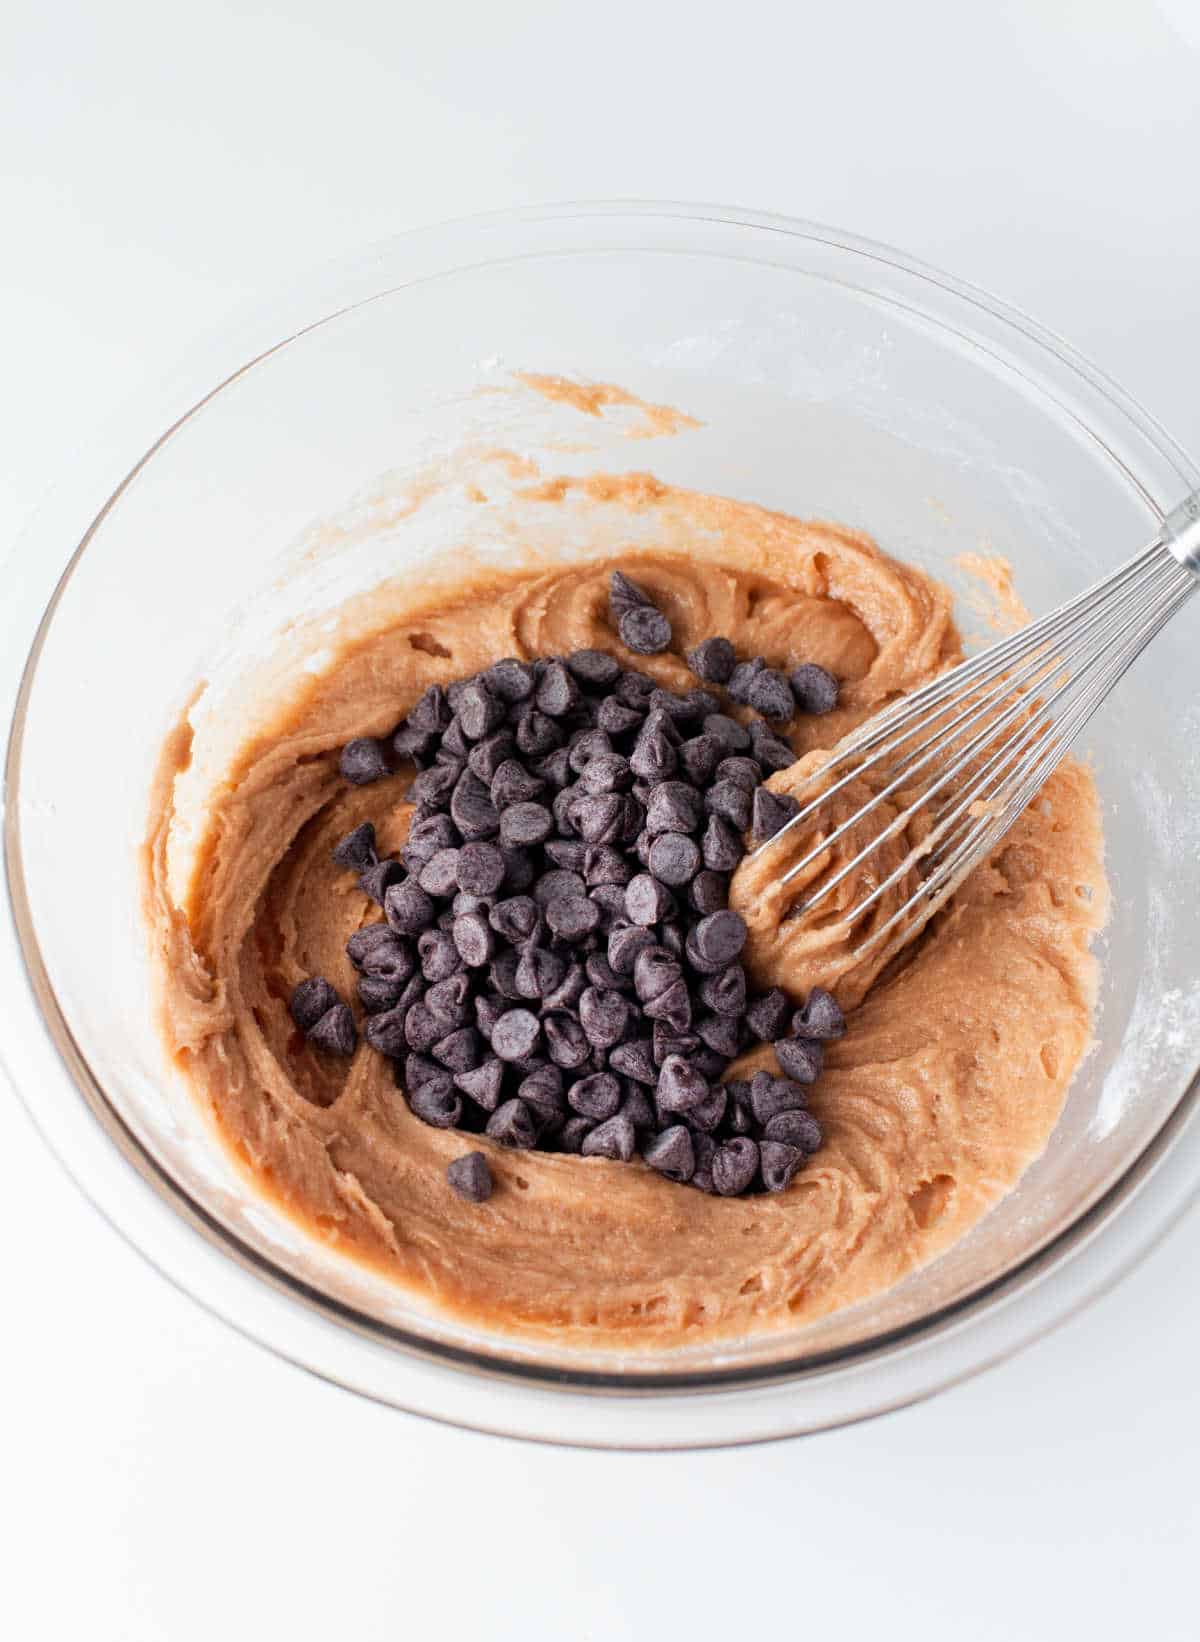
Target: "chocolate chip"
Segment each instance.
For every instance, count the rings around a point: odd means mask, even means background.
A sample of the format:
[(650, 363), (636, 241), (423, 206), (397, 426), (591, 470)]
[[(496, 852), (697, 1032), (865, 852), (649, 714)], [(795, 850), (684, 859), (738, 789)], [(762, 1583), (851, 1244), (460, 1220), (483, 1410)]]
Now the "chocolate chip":
[(756, 1119), (763, 1126), (779, 1112), (803, 1108), (806, 1102), (805, 1089), (789, 1078), (777, 1078), (764, 1071), (756, 1072), (751, 1081), (750, 1092), (750, 1103)]
[(729, 1140), (717, 1148), (711, 1164), (713, 1185), (717, 1193), (723, 1196), (737, 1196), (744, 1192), (752, 1182), (759, 1167), (759, 1147), (753, 1139), (741, 1136)]
[(454, 787), (463, 771), (463, 764), (456, 761), (447, 761), (433, 766), (417, 775), (406, 795), (411, 802), (435, 809), (445, 808)]
[(440, 1077), (431, 1078), (409, 1093), (409, 1105), (415, 1116), (428, 1125), (438, 1128), (456, 1128), (461, 1121), (463, 1109), (461, 1100), (448, 1073)]
[(703, 1043), (726, 1061), (731, 1060), (737, 1055), (739, 1047), (737, 1020), (732, 1016), (713, 1013), (702, 1017), (695, 1022), (695, 1029)]
[(732, 699), (742, 705), (749, 705), (749, 693), (755, 679), (766, 667), (765, 659), (760, 656), (736, 665), (732, 671), (726, 685), (727, 692)]
[(346, 941), (346, 953), (355, 967), (364, 968), (371, 952), (378, 946), (390, 947), (399, 943), (404, 951), (408, 950), (385, 922), (369, 924), (354, 932)]
[(684, 955), (684, 940), (680, 927), (676, 924), (666, 924), (660, 931), (660, 942), (675, 959), (682, 959)]
[(571, 896), (550, 901), (545, 908), (546, 921), (553, 933), (562, 941), (577, 942), (582, 940), (598, 927), (602, 914), (596, 903), (585, 896)]
[(521, 944), (532, 936), (541, 921), (537, 904), (531, 897), (522, 895), (501, 900), (494, 905), (488, 918), (491, 928), (504, 940), (513, 945)]
[(609, 1065), (614, 1071), (635, 1082), (653, 1087), (657, 1084), (659, 1073), (653, 1057), (651, 1041), (646, 1038), (622, 1043), (613, 1048), (609, 1056)]
[(689, 888), (688, 897), (689, 903), (695, 911), (703, 915), (719, 910), (728, 904), (728, 879), (725, 873), (706, 869), (699, 872)]
[(519, 1099), (511, 1098), (498, 1107), (488, 1120), (485, 1129), (487, 1136), (499, 1144), (515, 1149), (531, 1149), (536, 1145), (538, 1128), (530, 1109)]
[(789, 768), (795, 761), (796, 755), (788, 743), (771, 733), (763, 723), (757, 721), (751, 726), (752, 748), (753, 754), (760, 766), (768, 775)]
[(376, 837), (374, 825), (369, 821), (364, 821), (341, 839), (332, 851), (331, 858), (335, 864), (359, 873), (363, 872), (376, 863)]
[(405, 1021), (409, 1011), (402, 1004), (393, 1009), (373, 1016), (364, 1025), (364, 1037), (369, 1045), (382, 1054), (395, 1058), (403, 1054), (408, 1046), (405, 1030)]
[(503, 810), (500, 819), (500, 842), (507, 847), (525, 847), (537, 845), (545, 841), (554, 830), (554, 820), (550, 810), (541, 804), (533, 802), (514, 803)]
[(629, 760), (630, 768), (635, 774), (652, 783), (664, 781), (674, 773), (678, 765), (678, 759), (675, 747), (656, 714), (656, 721), (647, 720), (639, 734)]
[(668, 832), (687, 833), (698, 829), (704, 818), (704, 804), (701, 795), (687, 783), (667, 779), (655, 786), (650, 794), (646, 809), (646, 829), (652, 835)]
[(561, 982), (566, 972), (566, 962), (561, 956), (531, 941), (522, 950), (515, 975), (516, 988), (522, 997), (540, 1000), (555, 990)]
[(407, 1012), (404, 1025), (405, 1041), (411, 1049), (421, 1052), (427, 1051), (445, 1034), (446, 1024), (433, 1014), (425, 1002), (416, 1002)]
[(686, 1113), (701, 1105), (711, 1093), (707, 1080), (680, 1054), (672, 1052), (663, 1059), (657, 1085), (656, 1096), (659, 1107), (665, 1112)]
[(737, 755), (746, 751), (751, 745), (751, 736), (744, 726), (731, 717), (721, 714), (712, 714), (704, 719), (703, 733), (717, 742), (725, 756)]
[(603, 729), (579, 729), (571, 736), (567, 752), (569, 768), (576, 774), (582, 774), (594, 759), (613, 755), (613, 749), (610, 737)]
[(445, 1068), (427, 1056), (413, 1052), (405, 1057), (403, 1067), (403, 1086), (410, 1091), (432, 1078), (437, 1078), (443, 1075)]
[(627, 976), (619, 976), (612, 969), (606, 956), (601, 952), (594, 952), (585, 959), (585, 973), (589, 985), (608, 991), (627, 991), (630, 983)]
[(699, 986), (700, 998), (707, 1008), (718, 1014), (739, 1020), (746, 1010), (747, 988), (745, 971), (741, 964), (734, 963), (716, 974), (705, 976)]
[(416, 873), (439, 849), (455, 847), (459, 842), (457, 830), (448, 816), (440, 814), (411, 825), (407, 838), (401, 852), (406, 867)]
[(644, 1148), (642, 1155), (645, 1162), (665, 1177), (677, 1183), (685, 1183), (691, 1179), (695, 1169), (695, 1155), (692, 1137), (687, 1127), (682, 1124), (675, 1124), (653, 1137)]
[(614, 622), (618, 621), (621, 615), (631, 609), (652, 606), (652, 600), (641, 587), (619, 571), (612, 571), (609, 583), (609, 611)]
[(742, 1080), (734, 1080), (725, 1085), (727, 1098), (726, 1124), (732, 1134), (738, 1135), (753, 1134), (759, 1129), (749, 1099), (749, 1083)]
[(702, 734), (683, 742), (678, 750), (678, 760), (689, 780), (699, 785), (707, 783), (713, 775), (722, 753), (721, 744), (714, 736)]
[(656, 1023), (663, 1023), (676, 1033), (685, 1032), (691, 1024), (692, 1014), (692, 1001), (687, 983), (681, 978), (653, 999), (643, 1005), (643, 1014)]
[(748, 704), (769, 720), (780, 722), (790, 719), (795, 713), (795, 699), (787, 677), (780, 671), (764, 667), (751, 681), (747, 694)]
[(621, 754), (611, 752), (595, 756), (588, 762), (581, 775), (580, 785), (588, 795), (601, 795), (618, 792), (629, 785), (631, 778), (631, 769), (628, 760)]
[(511, 950), (500, 950), (488, 968), (488, 975), (492, 988), (506, 998), (513, 1001), (521, 1001), (522, 995), (516, 983), (516, 971), (519, 960), (519, 954)]
[(546, 755), (562, 744), (563, 738), (562, 732), (551, 717), (534, 708), (522, 712), (516, 726), (516, 739), (518, 750), (527, 757), (538, 757)]
[(806, 714), (817, 715), (828, 713), (837, 705), (839, 694), (839, 682), (830, 672), (816, 664), (808, 663), (797, 668), (790, 676), (790, 684), (798, 709)]
[(693, 1132), (692, 1137), (695, 1165), (690, 1183), (693, 1187), (711, 1194), (714, 1190), (712, 1174), (712, 1164), (716, 1150), (716, 1144), (710, 1135), (702, 1132)]
[(637, 953), (633, 968), (634, 987), (640, 1003), (647, 1004), (661, 996), (682, 979), (682, 970), (678, 961), (661, 945), (649, 945)]
[(504, 658), (491, 665), (482, 676), (493, 695), (510, 704), (528, 699), (534, 693), (535, 683), (532, 669), (517, 658)]
[(469, 682), (459, 696), (456, 708), (456, 717), (464, 736), (471, 742), (478, 742), (496, 730), (504, 721), (507, 709), (504, 701), (492, 693), (487, 684), (481, 678)]
[[(533, 774), (541, 778), (543, 782), (557, 789), (562, 789), (570, 784), (572, 773), (569, 748), (559, 747), (535, 762), (532, 768)], [(533, 793), (520, 795), (526, 797), (537, 796)]]
[(487, 995), (478, 995), (474, 1000), (474, 1008), (477, 1025), (483, 1036), (489, 1039), (497, 1021), (506, 1010), (507, 1006), (501, 998)]
[(737, 867), (744, 853), (740, 832), (726, 819), (718, 815), (711, 815), (701, 840), (701, 855), (705, 867), (714, 873), (729, 873)]
[(367, 785), (391, 773), (390, 764), (384, 744), (374, 737), (360, 737), (352, 740), (343, 747), (340, 755), (339, 766), (342, 777), (356, 786)]
[(821, 1044), (814, 1040), (799, 1038), (784, 1038), (777, 1041), (774, 1046), (777, 1060), (783, 1072), (798, 1083), (811, 1084), (819, 1077), (823, 1062), (823, 1052)]
[[(724, 1117), (728, 1102), (728, 1095), (724, 1086), (718, 1083), (712, 1086), (709, 1096), (702, 1102), (687, 1113), (688, 1124), (694, 1129), (709, 1133), (715, 1132)], [(714, 1069), (713, 1076), (719, 1076), (725, 1065), (725, 1058), (717, 1057), (718, 1064)], [(702, 1066), (696, 1069), (703, 1071)]]
[(636, 1130), (655, 1130), (658, 1125), (657, 1113), (649, 1096), (637, 1083), (626, 1077), (622, 1079), (622, 1089), (623, 1099), (619, 1109), (622, 1115), (627, 1117)]
[(761, 770), (756, 760), (751, 756), (734, 755), (722, 758), (715, 771), (716, 779), (731, 781), (744, 788), (753, 795), (754, 790), (759, 786), (762, 780)]
[(586, 847), (582, 865), (585, 881), (590, 890), (600, 885), (615, 885), (623, 888), (635, 874), (633, 869), (621, 851), (609, 845), (592, 845)]
[(544, 1014), (542, 1023), (550, 1059), (558, 1066), (571, 1070), (581, 1067), (591, 1054), (591, 1046), (581, 1024), (570, 1015), (560, 1010)]
[(655, 944), (653, 936), (648, 929), (635, 925), (625, 925), (613, 929), (609, 936), (607, 948), (608, 959), (613, 971), (619, 975), (633, 974), (638, 954), (647, 947)]
[(450, 814), (463, 839), (468, 841), (495, 836), (499, 828), (499, 816), (484, 783), (469, 770), (465, 770), (458, 779), (450, 799)]
[(599, 795), (584, 794), (575, 799), (570, 814), (573, 825), (584, 840), (592, 844), (613, 843), (621, 836), (625, 822), (625, 799), (616, 793)]
[(397, 727), (391, 739), (391, 751), (394, 762), (402, 763), (408, 760), (416, 761), (426, 759), (437, 744), (439, 737), (439, 732), (422, 730), (405, 721)]
[(553, 1125), (562, 1120), (565, 1113), (562, 1072), (557, 1065), (542, 1064), (526, 1075), (518, 1086), (518, 1096), (531, 1110), (542, 1126)]
[(800, 810), (800, 804), (792, 794), (776, 794), (765, 786), (761, 786), (754, 792), (751, 829), (754, 837), (760, 841), (765, 841), (775, 836)]
[(728, 682), (736, 662), (734, 646), (728, 638), (716, 636), (704, 640), (687, 654), (686, 659), (693, 672), (707, 682), (723, 685)]
[(498, 1106), (504, 1075), (504, 1065), (499, 1059), (489, 1057), (476, 1067), (454, 1074), (454, 1082), (456, 1087), (483, 1110), (491, 1112)]
[(502, 812), (513, 806), (533, 800), (545, 790), (546, 782), (542, 777), (529, 772), (519, 760), (508, 758), (501, 763), (493, 776), (490, 787), (492, 802)]
[(506, 1061), (515, 1061), (532, 1054), (540, 1036), (540, 1027), (537, 1017), (526, 1009), (519, 1008), (508, 1011), (500, 1017), (491, 1033), (491, 1042), (496, 1055)]
[(370, 1014), (380, 1013), (394, 1007), (399, 1000), (404, 988), (404, 982), (379, 976), (364, 975), (359, 978), (357, 988), (359, 999), (364, 1009)]
[(634, 877), (626, 888), (624, 900), (627, 915), (633, 923), (645, 926), (650, 926), (664, 917), (670, 912), (674, 904), (668, 888), (649, 873), (643, 873)]
[(636, 1134), (632, 1123), (625, 1115), (618, 1114), (601, 1123), (588, 1134), (582, 1143), (581, 1152), (584, 1157), (600, 1157), (615, 1161), (627, 1162), (632, 1159), (636, 1146)]
[(441, 686), (435, 684), (428, 687), (416, 704), (408, 711), (407, 722), (413, 727), (425, 732), (443, 732), (449, 727), (453, 714), (445, 692)]
[(460, 720), (456, 718), (443, 735), (436, 756), (438, 762), (456, 764), (460, 766), (467, 761), (471, 745), (465, 734)]
[(460, 892), (482, 898), (490, 897), (498, 891), (508, 875), (509, 863), (501, 848), (489, 842), (474, 841), (464, 845), (455, 856), (455, 880)]
[(538, 710), (551, 718), (561, 718), (571, 711), (577, 704), (580, 698), (579, 686), (562, 662), (553, 661), (543, 675), (538, 685), (535, 698)]
[(429, 896), (444, 897), (453, 894), (459, 888), (457, 873), (460, 852), (455, 848), (438, 850), (421, 869), (416, 882)]
[(606, 698), (600, 703), (597, 714), (597, 726), (611, 736), (625, 735), (639, 726), (643, 720), (643, 713), (635, 707), (626, 706), (615, 695)]
[(739, 913), (725, 909), (705, 916), (696, 926), (688, 940), (703, 960), (703, 973), (712, 973), (735, 960), (743, 950), (747, 932), (745, 922)]
[(447, 1166), (446, 1175), (448, 1182), (457, 1195), (466, 1201), (477, 1204), (487, 1201), (492, 1194), (493, 1180), (487, 1160), (482, 1152), (476, 1151), (464, 1155), (454, 1160)]
[(581, 995), (579, 1002), (579, 1021), (593, 1048), (609, 1048), (622, 1041), (629, 1018), (629, 1004), (619, 992), (603, 990), (590, 985)]
[(804, 1161), (804, 1154), (800, 1149), (779, 1141), (763, 1140), (760, 1144), (760, 1169), (763, 1185), (768, 1192), (778, 1192), (786, 1189)]
[(563, 1126), (557, 1137), (558, 1147), (565, 1153), (576, 1155), (580, 1153), (583, 1142), (594, 1126), (591, 1120), (580, 1116), (572, 1116)]
[(568, 898), (583, 898), (586, 893), (586, 886), (582, 875), (572, 870), (560, 869), (545, 872), (535, 885), (533, 891), (535, 899), (540, 906), (545, 907), (551, 902)]
[(495, 953), (495, 941), (487, 920), (482, 912), (472, 912), (456, 918), (451, 933), (454, 946), (462, 962), (470, 968), (482, 968), (490, 962)]
[(432, 1045), (432, 1055), (453, 1074), (467, 1071), (478, 1065), (481, 1055), (481, 1047), (478, 1034), (473, 1027), (465, 1026), (457, 1029)]
[(462, 970), (429, 987), (424, 999), (435, 1019), (442, 1024), (442, 1034), (451, 1028), (466, 1024), (471, 1014), (470, 994), (472, 982)]
[(429, 928), (433, 924), (436, 914), (433, 902), (415, 880), (407, 879), (388, 888), (384, 896), (384, 909), (389, 925), (400, 934), (414, 936)]
[(567, 1092), (567, 1103), (578, 1113), (597, 1121), (603, 1121), (613, 1116), (621, 1105), (622, 1091), (618, 1078), (609, 1073), (598, 1073), (578, 1080)]
[(351, 1010), (345, 1003), (337, 1002), (309, 1029), (307, 1035), (310, 1042), (323, 1051), (341, 1056), (353, 1055), (357, 1042), (357, 1031)]
[(839, 1038), (844, 1034), (846, 1027), (845, 1017), (835, 997), (824, 988), (814, 987), (810, 993), (803, 1009), (794, 1015), (792, 1023), (793, 1033), (797, 1036), (820, 1041), (831, 1041)]
[(451, 934), (438, 930), (426, 930), (418, 937), (417, 948), (422, 975), (432, 985), (446, 979), (462, 968), (462, 960)]
[(309, 1033), (329, 1010), (336, 1006), (340, 1000), (334, 987), (324, 977), (314, 976), (300, 982), (292, 991), (289, 1008), (293, 1020), (302, 1032)]
[(382, 905), (388, 889), (403, 878), (403, 869), (397, 861), (390, 859), (382, 859), (360, 875), (358, 882), (361, 889), (372, 901)]
[(819, 1122), (808, 1112), (801, 1109), (791, 1109), (776, 1113), (768, 1119), (764, 1129), (765, 1140), (781, 1142), (799, 1149), (806, 1154), (812, 1154), (820, 1148), (823, 1138)]
[(614, 657), (599, 649), (579, 649), (566, 656), (566, 665), (575, 678), (590, 688), (599, 689), (611, 687), (620, 675), (620, 666)]
[(762, 1041), (773, 1042), (781, 1036), (790, 1006), (786, 995), (776, 987), (754, 999), (746, 1010), (745, 1021), (756, 1037)]
[(716, 781), (706, 792), (704, 802), (710, 814), (724, 820), (739, 833), (744, 832), (750, 824), (752, 809), (751, 796), (744, 787), (732, 781)]
[(650, 848), (648, 864), (653, 876), (669, 886), (680, 887), (687, 884), (695, 875), (701, 866), (701, 852), (694, 840), (679, 832), (664, 832), (656, 838)]

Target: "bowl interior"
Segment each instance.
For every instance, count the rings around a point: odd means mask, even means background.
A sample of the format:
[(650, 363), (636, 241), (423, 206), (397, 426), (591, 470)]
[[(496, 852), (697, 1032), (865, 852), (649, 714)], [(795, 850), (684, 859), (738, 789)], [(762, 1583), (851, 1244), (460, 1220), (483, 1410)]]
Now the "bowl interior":
[[(1040, 349), (1001, 335), (965, 300), (851, 247), (748, 229), (633, 231), (614, 222), (578, 238), (562, 231), (406, 263), (359, 280), (351, 301), (245, 368), (160, 442), (99, 520), (61, 591), (33, 667), (19, 747), (15, 817), (32, 934), (66, 1024), (97, 1088), (160, 1168), (227, 1238), (400, 1345), (413, 1338), (499, 1362), (600, 1375), (728, 1372), (822, 1361), (878, 1343), (989, 1285), (1063, 1231), (1115, 1181), (1156, 1132), (1194, 1074), (1200, 1012), (1192, 983), (1200, 950), (1193, 912), (1200, 894), (1200, 737), (1164, 705), (1200, 634), (1194, 606), (1155, 642), (1089, 729), (1086, 742), (1104, 801), (1113, 914), (1105, 939), (1096, 1039), (1045, 1154), (969, 1238), (886, 1294), (797, 1331), (628, 1359), (487, 1335), (433, 1314), (407, 1294), (330, 1253), (248, 1191), (165, 1058), (151, 1022), (137, 860), (154, 764), (164, 731), (203, 679), (193, 797), (220, 776), (240, 693), (276, 690), (292, 668), (327, 666), (338, 607), (385, 582), (437, 575), (462, 545), (503, 562), (521, 542), (596, 555), (646, 533), (646, 522), (616, 513), (573, 523), (569, 541), (525, 498), (501, 450), (535, 462), (543, 474), (646, 469), (672, 481), (866, 529), (890, 552), (922, 565), (960, 590), (963, 630), (986, 639), (989, 630), (962, 553), (1003, 556), (1029, 608), (1043, 611), (1138, 547), (1185, 485), (1167, 461), (1153, 460), (1099, 393), (1041, 365)], [(645, 400), (680, 407), (702, 426), (649, 440), (636, 408), (615, 407), (598, 418), (525, 389), (513, 372), (547, 372), (619, 384)], [(468, 481), (488, 493), (487, 505), (466, 501)]]

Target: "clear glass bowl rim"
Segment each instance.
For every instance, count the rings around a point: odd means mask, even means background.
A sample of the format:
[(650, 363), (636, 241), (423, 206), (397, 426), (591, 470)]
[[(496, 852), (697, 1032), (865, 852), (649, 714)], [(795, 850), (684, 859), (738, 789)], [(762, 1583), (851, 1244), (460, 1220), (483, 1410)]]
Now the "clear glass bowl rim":
[[(142, 1179), (200, 1237), (256, 1276), (343, 1328), (370, 1335), (417, 1358), (554, 1391), (619, 1397), (722, 1392), (819, 1376), (950, 1334), (1003, 1298), (1017, 1295), (1092, 1242), (1149, 1178), (1193, 1117), (1200, 1092), (1200, 1067), (1155, 1134), (1113, 1185), (1062, 1232), (989, 1283), (911, 1323), (834, 1351), (748, 1368), (621, 1375), (556, 1370), (430, 1342), (350, 1310), (271, 1265), (217, 1222), (163, 1170), (113, 1108), (73, 1036), (48, 980), (22, 875), (18, 798), (25, 711), (45, 634), (73, 570), (119, 496), (161, 447), (229, 383), (309, 330), (401, 287), (407, 280), (371, 287), (377, 271), (411, 245), (436, 243), (439, 236), (597, 218), (739, 227), (816, 242), (905, 276), (999, 326), (1004, 337), (1099, 398), (1178, 480), (1179, 494), (1200, 485), (1200, 469), (1141, 406), (1059, 336), (990, 294), (886, 245), (813, 222), (718, 205), (617, 200), (552, 204), (462, 218), (415, 229), (313, 271), (284, 295), (244, 309), (221, 335), (191, 350), (176, 369), (109, 423), (98, 447), (115, 446), (136, 427), (159, 428), (74, 540), (69, 559), (42, 611), (21, 668), (7, 744), (3, 841), (8, 906), (28, 992), (41, 1026), (83, 1105)], [(200, 1300), (190, 1283), (119, 1225), (42, 1125), (29, 1095), (11, 1079), (32, 1120), (86, 1195), (161, 1273)], [(202, 1298), (241, 1331), (319, 1375), (375, 1395), (276, 1339), (269, 1339)], [(1080, 423), (1161, 517), (1179, 496), (1155, 496), (1082, 418)], [(1028, 1335), (964, 1370), (934, 1378), (902, 1403), (930, 1394), (1028, 1343)], [(312, 317), (314, 298), (366, 282), (362, 293)], [(46, 524), (45, 505), (13, 546), (15, 560)], [(1115, 1280), (1111, 1275), (1097, 1288), (1041, 1324), (1043, 1334)], [(878, 1401), (817, 1428), (870, 1416), (898, 1403)], [(213, 356), (232, 357), (241, 358), (213, 384)], [(1167, 1229), (1162, 1226), (1116, 1274), (1124, 1275)], [(1199, 1186), (1171, 1209), (1171, 1225), (1200, 1194)], [(451, 1423), (530, 1436), (465, 1417)], [(278, 331), (281, 312), (300, 321)], [(463, 265), (448, 261), (438, 272), (450, 275)], [(635, 1446), (705, 1446), (703, 1441)], [(806, 1429), (795, 1422), (770, 1437)], [(507, 260), (512, 252), (472, 262)], [(597, 1446), (629, 1446), (605, 1440)]]

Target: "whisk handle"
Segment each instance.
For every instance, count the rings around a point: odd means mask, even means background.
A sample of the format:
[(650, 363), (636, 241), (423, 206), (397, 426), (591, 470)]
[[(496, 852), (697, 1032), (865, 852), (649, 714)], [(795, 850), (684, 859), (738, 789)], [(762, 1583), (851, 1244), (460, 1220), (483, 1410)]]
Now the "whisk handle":
[(1162, 540), (1179, 561), (1196, 576), (1200, 578), (1200, 492), (1194, 492), (1183, 500), (1165, 519), (1162, 528)]

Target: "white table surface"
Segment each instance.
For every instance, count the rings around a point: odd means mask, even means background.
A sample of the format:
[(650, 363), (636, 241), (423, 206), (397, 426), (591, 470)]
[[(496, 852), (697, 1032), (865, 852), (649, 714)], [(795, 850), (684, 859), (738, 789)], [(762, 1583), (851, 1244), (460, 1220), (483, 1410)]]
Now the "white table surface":
[[(93, 423), (234, 304), (327, 257), (425, 220), (517, 203), (585, 195), (713, 199), (813, 217), (893, 242), (1024, 305), (1124, 382), (1194, 453), (1200, 450), (1200, 9), (1194, 0), (894, 0), (564, 3), (560, 0), (258, 0), (5, 0), (0, 19), (0, 539), (9, 539)], [(21, 1641), (188, 1642), (259, 1637), (613, 1639), (779, 1632), (916, 1639), (1196, 1638), (1196, 1608), (1200, 1220), (1193, 1216), (1117, 1291), (1024, 1356), (929, 1404), (847, 1432), (741, 1452), (658, 1458), (551, 1451), (453, 1432), (366, 1404), (274, 1361), (172, 1291), (83, 1204), (13, 1103), (0, 1100), (0, 1267), (7, 1320), (0, 1346), (0, 1632)]]

